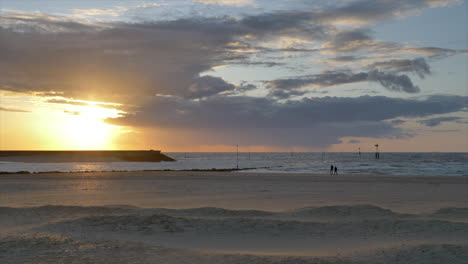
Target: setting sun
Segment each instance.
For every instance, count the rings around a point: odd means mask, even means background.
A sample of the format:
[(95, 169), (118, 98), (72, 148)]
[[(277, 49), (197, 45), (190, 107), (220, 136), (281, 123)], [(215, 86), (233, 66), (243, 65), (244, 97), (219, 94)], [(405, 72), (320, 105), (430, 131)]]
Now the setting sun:
[(112, 135), (113, 129), (111, 126), (104, 123), (99, 119), (92, 116), (77, 116), (69, 120), (64, 124), (64, 133), (63, 137), (67, 138), (66, 142), (68, 142), (72, 145), (71, 149), (107, 149), (109, 146), (109, 140)]
[(112, 141), (118, 132), (118, 128), (114, 126), (107, 124), (103, 121), (105, 118), (118, 116), (119, 111), (113, 109), (105, 108), (93, 105), (87, 106), (76, 106), (60, 114), (60, 119), (53, 123), (58, 134), (54, 136), (55, 149), (77, 149), (86, 150), (109, 149), (113, 149), (114, 147)]
[(68, 115), (62, 126), (63, 130), (63, 134), (61, 135), (63, 143), (67, 145), (65, 148), (72, 149), (112, 149), (112, 137), (115, 136), (116, 131), (116, 127), (103, 122), (103, 119), (109, 117), (117, 115), (115, 110), (94, 106), (80, 107), (82, 108), (78, 112)]

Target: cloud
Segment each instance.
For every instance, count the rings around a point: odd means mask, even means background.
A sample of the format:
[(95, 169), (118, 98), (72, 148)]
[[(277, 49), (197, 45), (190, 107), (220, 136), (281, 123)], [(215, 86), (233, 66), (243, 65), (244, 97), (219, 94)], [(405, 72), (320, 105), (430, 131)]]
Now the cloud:
[(338, 56), (334, 58), (331, 58), (327, 59), (328, 61), (341, 62), (351, 62), (362, 59), (361, 57), (351, 56), (352, 55), (349, 55), (345, 56)]
[(6, 13), (0, 13), (0, 28), (23, 33), (41, 33), (76, 32), (74, 33), (83, 32), (95, 31), (96, 27), (88, 24), (79, 22), (69, 17), (47, 14), (39, 12), (26, 12), (14, 10), (11, 10)]
[(420, 78), (424, 78), (432, 73), (431, 68), (425, 58), (380, 60), (376, 59), (370, 59), (370, 57), (339, 56), (334, 58), (322, 60), (327, 63), (331, 62), (333, 64), (337, 63), (371, 60), (372, 62), (362, 68), (368, 72), (352, 73), (351, 71), (341, 70), (330, 71), (319, 74), (292, 78), (281, 79), (269, 82), (270, 88), (283, 89), (293, 89), (311, 85), (319, 87), (324, 87), (364, 81), (377, 82), (389, 90), (392, 91), (412, 93), (416, 93), (420, 91), (419, 87), (413, 84), (412, 80), (408, 75), (403, 73), (412, 73), (416, 75)]
[(3, 107), (0, 106), (0, 111), (13, 112), (20, 112), (27, 113), (32, 111), (18, 109)]
[(110, 124), (136, 127), (161, 129), (169, 131), (189, 131), (195, 141), (206, 145), (227, 144), (248, 144), (282, 146), (290, 145), (299, 146), (324, 147), (337, 143), (341, 137), (368, 137), (403, 138), (413, 135), (385, 120), (397, 118), (417, 118), (438, 114), (444, 114), (459, 111), (468, 105), (468, 97), (456, 96), (432, 96), (424, 100), (416, 100), (393, 98), (378, 96), (364, 96), (356, 98), (339, 98), (335, 97), (307, 98), (297, 101), (287, 101), (281, 104), (270, 98), (260, 98), (244, 96), (213, 96), (196, 102), (178, 97), (155, 97), (135, 113), (107, 120)]
[(74, 101), (62, 99), (49, 99), (45, 101), (46, 103), (61, 104), (77, 105), (80, 106), (88, 106), (89, 104), (89, 103), (77, 101)]
[(233, 40), (231, 33), (223, 33), (224, 24), (220, 23), (219, 28), (213, 23), (194, 25), (191, 20), (157, 24), (113, 24), (112, 28), (77, 33), (73, 31), (65, 33), (57, 32), (44, 33), (40, 32), (18, 32), (0, 27), (0, 47), (3, 51), (0, 56), (0, 89), (21, 92), (61, 92), (64, 97), (88, 100), (113, 101), (120, 102), (130, 96), (145, 96), (157, 94), (163, 94), (183, 96), (191, 96), (189, 89), (197, 80), (199, 74), (232, 57), (231, 53), (224, 50), (224, 46)]
[[(145, 97), (159, 94), (192, 98), (205, 91), (205, 96), (233, 89), (230, 85), (212, 87), (213, 81), (202, 81), (204, 73), (220, 65), (237, 64), (267, 67), (288, 66), (282, 63), (253, 58), (263, 52), (318, 51), (316, 42), (323, 42), (322, 52), (345, 53), (362, 51), (379, 52), (403, 48), (400, 44), (375, 41), (367, 29), (355, 29), (344, 31), (335, 27), (332, 22), (337, 19), (352, 18), (358, 15), (373, 22), (373, 13), (364, 13), (355, 7), (366, 3), (373, 9), (390, 8), (392, 13), (407, 7), (416, 8), (432, 7), (435, 2), (420, 1), (399, 2), (389, 6), (388, 1), (360, 1), (348, 3), (341, 7), (303, 10), (287, 10), (236, 17), (195, 17), (164, 21), (149, 21), (130, 23), (115, 22), (99, 23), (81, 23), (70, 18), (37, 13), (10, 13), (2, 14), (0, 26), (0, 50), (0, 89), (19, 92), (57, 93), (66, 98), (136, 104)], [(272, 81), (268, 83), (271, 87), (289, 87), (293, 89), (309, 85), (321, 87), (366, 81), (378, 82), (389, 90), (414, 93), (419, 90), (403, 72), (412, 72), (424, 77), (428, 74), (426, 61), (414, 59), (409, 66), (395, 65), (404, 61), (398, 60), (372, 66), (379, 69), (355, 73), (336, 71)], [(256, 43), (284, 37), (308, 40), (313, 47), (289, 47), (281, 49), (261, 48)], [(287, 98), (287, 92), (275, 92), (278, 97)], [(384, 13), (383, 9), (379, 14), (380, 19), (389, 18)], [(358, 58), (354, 55), (344, 55), (337, 58)]]
[(416, 93), (420, 91), (420, 89), (412, 83), (411, 79), (406, 75), (399, 75), (394, 73), (378, 71), (379, 70), (373, 70), (368, 72), (353, 73), (348, 71), (329, 71), (319, 74), (305, 76), (294, 78), (279, 79), (265, 82), (267, 87), (274, 90), (292, 90), (308, 86), (325, 87), (367, 81), (380, 83), (382, 86), (391, 91), (412, 93)]
[(325, 87), (337, 85), (350, 83), (361, 82), (367, 80), (368, 75), (365, 73), (355, 73), (336, 71), (328, 71), (323, 73), (294, 78), (279, 79), (272, 81), (267, 81), (266, 84), (270, 89), (277, 90), (292, 90), (300, 88), (311, 85), (318, 87)]
[(401, 52), (406, 53), (416, 54), (428, 56), (434, 58), (444, 58), (450, 56), (452, 56), (458, 54), (468, 54), (468, 50), (458, 50), (450, 49), (435, 47), (409, 47), (401, 50)]
[(247, 54), (232, 49), (231, 44), (246, 36), (261, 39), (268, 36), (295, 35), (320, 36), (324, 34), (324, 26), (308, 24), (311, 14), (300, 12), (279, 12), (270, 14), (264, 14), (236, 19), (228, 17), (214, 18), (196, 18), (167, 21), (136, 23), (81, 23), (60, 17), (41, 14), (3, 14), (0, 30), (0, 47), (3, 51), (0, 56), (0, 89), (19, 92), (59, 93), (64, 97), (77, 99), (122, 102), (127, 102), (127, 97), (148, 96), (158, 94), (191, 97), (193, 88), (201, 90), (199, 81), (200, 75), (218, 65), (237, 60), (243, 63), (261, 65), (269, 67), (279, 64), (275, 62), (246, 62)]
[(453, 116), (451, 117), (439, 117), (422, 120), (418, 121), (419, 123), (429, 127), (434, 127), (439, 125), (444, 122), (458, 121), (464, 118), (458, 117)]
[[(305, 18), (304, 22), (308, 22), (316, 24), (328, 24), (352, 26), (365, 26), (403, 17), (419, 12), (423, 9), (462, 3), (460, 0), (413, 0), (403, 1), (369, 0), (347, 1), (331, 1), (332, 4), (313, 1), (281, 1), (253, 0), (192, 0), (192, 1), (209, 5), (227, 5), (229, 9), (222, 9), (225, 13), (219, 13), (220, 7), (208, 9), (208, 10), (203, 7), (195, 6), (185, 2), (180, 5), (174, 4), (178, 14), (183, 13), (183, 6), (189, 6), (190, 10), (186, 17), (191, 16), (195, 13), (209, 16), (213, 15), (219, 17), (224, 15), (235, 16), (240, 14), (233, 12), (233, 6), (240, 6), (253, 5), (258, 8), (246, 9), (241, 9), (242, 14), (257, 14), (259, 10), (276, 10), (281, 9), (287, 12), (296, 14), (296, 16)], [(269, 13), (275, 14), (280, 12), (266, 11)], [(172, 14), (178, 17), (176, 14)]]
[(406, 122), (405, 120), (397, 119), (390, 121), (393, 125), (400, 125)]
[(221, 93), (227, 91), (233, 91), (235, 88), (235, 86), (224, 81), (222, 78), (210, 76), (204, 76), (198, 78), (193, 81), (195, 82), (191, 84), (188, 89), (188, 93), (187, 98), (195, 99), (210, 96)]
[(323, 40), (329, 35), (328, 31), (333, 27), (330, 25), (321, 23), (318, 19), (316, 11), (311, 10), (305, 11), (281, 11), (247, 16), (240, 20), (239, 19), (239, 24), (244, 30), (248, 31), (254, 37), (261, 38), (267, 36), (271, 37), (274, 36), (278, 37), (281, 36), (290, 36), (296, 38), (303, 38), (308, 39)]
[(362, 142), (360, 140), (352, 139), (353, 140), (349, 140), (348, 143), (349, 144), (354, 144)]
[(390, 42), (382, 42), (374, 40), (370, 35), (370, 31), (366, 29), (355, 29), (357, 30), (344, 31), (340, 32), (327, 41), (322, 45), (322, 51), (326, 53), (339, 54), (345, 54), (359, 51), (363, 50), (369, 52), (377, 52), (381, 53), (388, 52), (392, 52), (398, 50), (403, 46), (401, 44)]
[(242, 61), (238, 62), (230, 63), (231, 65), (235, 65), (235, 64), (239, 65), (248, 66), (264, 66), (269, 68), (277, 66), (284, 66), (287, 64), (285, 63), (281, 63), (269, 61), (261, 61), (255, 62), (245, 61)]
[(411, 80), (407, 75), (400, 75), (389, 73), (382, 72), (377, 70), (369, 71), (367, 79), (370, 81), (378, 82), (387, 89), (391, 91), (411, 93), (417, 93), (420, 91), (419, 87), (414, 85)]
[(295, 96), (302, 96), (308, 92), (306, 91), (290, 90), (286, 90), (272, 89), (268, 95), (274, 98), (279, 99), (288, 99)]
[(386, 70), (390, 70), (394, 72), (412, 72), (417, 74), (420, 78), (424, 78), (427, 75), (431, 74), (430, 66), (429, 66), (424, 58), (417, 58), (413, 59), (398, 59), (386, 61), (381, 61), (373, 63), (367, 66), (369, 68), (374, 68)]
[(254, 1), (252, 0), (194, 0), (192, 1), (199, 2), (204, 4), (208, 4), (225, 5), (230, 5), (241, 6), (250, 5), (254, 5)]
[(425, 8), (431, 8), (463, 3), (459, 0), (398, 0), (394, 1), (380, 0), (362, 0), (360, 1), (351, 1), (350, 3), (338, 8), (334, 7), (328, 9), (323, 12), (322, 16), (327, 20), (334, 23), (344, 24), (348, 25), (352, 24), (363, 25), (373, 24), (414, 14)]
[[(126, 106), (119, 104), (110, 103), (98, 102), (94, 102), (90, 101), (90, 102), (77, 101), (65, 99), (51, 98), (53, 99), (48, 99), (44, 101), (45, 103), (58, 104), (72, 105), (81, 106), (97, 106), (103, 108), (109, 108), (113, 109), (117, 108), (122, 109), (129, 109), (133, 108), (130, 106)], [(58, 96), (56, 95), (50, 95), (53, 96)]]
[(125, 7), (119, 6), (118, 6), (114, 8), (104, 9), (95, 9), (97, 8), (91, 9), (72, 9), (72, 16), (79, 18), (85, 18), (97, 16), (106, 16), (117, 17), (121, 15), (121, 14), (126, 11), (130, 9)]

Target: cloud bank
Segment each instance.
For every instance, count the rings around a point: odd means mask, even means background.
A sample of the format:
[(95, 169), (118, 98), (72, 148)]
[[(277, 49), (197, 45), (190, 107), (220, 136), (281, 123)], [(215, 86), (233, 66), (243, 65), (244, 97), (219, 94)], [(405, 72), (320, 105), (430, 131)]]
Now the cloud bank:
[(347, 136), (385, 138), (403, 138), (413, 136), (397, 127), (398, 123), (390, 122), (386, 120), (397, 118), (417, 118), (460, 111), (468, 106), (468, 97), (454, 96), (432, 96), (424, 100), (416, 100), (392, 98), (380, 96), (364, 96), (356, 98), (328, 97), (310, 99), (306, 98), (299, 101), (288, 101), (284, 103), (279, 103), (270, 98), (261, 98), (242, 96), (215, 96), (196, 102), (178, 97), (156, 97), (136, 112), (123, 117), (108, 119), (110, 124), (138, 127), (156, 127), (160, 129), (171, 129), (181, 131), (189, 131), (194, 135), (198, 135), (197, 141), (201, 144), (249, 144), (255, 143), (263, 145), (276, 146), (292, 146), (324, 147), (341, 142), (339, 138)]
[(266, 82), (267, 87), (274, 90), (293, 90), (309, 86), (320, 87), (327, 87), (345, 84), (357, 83), (365, 81), (376, 82), (380, 84), (388, 90), (396, 92), (416, 93), (420, 92), (420, 88), (414, 84), (408, 76), (404, 74), (399, 75), (394, 73), (384, 72), (377, 70), (371, 70), (373, 71), (356, 73), (344, 71), (330, 71), (319, 74), (307, 76), (303, 76), (296, 78), (280, 79)]

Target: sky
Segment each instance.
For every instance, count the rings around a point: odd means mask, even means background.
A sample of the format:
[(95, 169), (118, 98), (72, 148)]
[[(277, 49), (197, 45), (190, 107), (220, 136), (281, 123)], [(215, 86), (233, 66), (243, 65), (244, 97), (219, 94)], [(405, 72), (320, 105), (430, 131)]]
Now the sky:
[(381, 151), (402, 152), (468, 152), (468, 3), (456, 0), (339, 0), (323, 1), (301, 0), (190, 0), (154, 1), (126, 0), (75, 1), (66, 0), (0, 0), (0, 150), (113, 149), (160, 149), (167, 152), (180, 151), (235, 151), (238, 144), (240, 151), (358, 151), (373, 151), (376, 143)]

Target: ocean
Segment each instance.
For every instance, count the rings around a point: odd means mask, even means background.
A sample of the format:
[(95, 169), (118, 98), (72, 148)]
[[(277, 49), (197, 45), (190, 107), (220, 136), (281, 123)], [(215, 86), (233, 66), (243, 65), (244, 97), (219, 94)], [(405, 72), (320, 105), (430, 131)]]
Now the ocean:
[(37, 172), (48, 172), (53, 171), (68, 172), (91, 171), (131, 171), (154, 170), (201, 170), (238, 168), (245, 172), (321, 173), (329, 174), (330, 164), (338, 167), (338, 174), (367, 174), (400, 175), (468, 175), (468, 153), (380, 153), (380, 159), (376, 160), (373, 153), (337, 153), (327, 152), (319, 153), (287, 152), (251, 153), (243, 152), (237, 153), (192, 152), (182, 153), (164, 153), (176, 159), (176, 162), (107, 162), (85, 163), (42, 163), (0, 162), (0, 172), (16, 172), (20, 171)]

